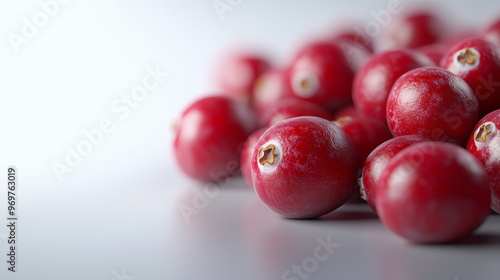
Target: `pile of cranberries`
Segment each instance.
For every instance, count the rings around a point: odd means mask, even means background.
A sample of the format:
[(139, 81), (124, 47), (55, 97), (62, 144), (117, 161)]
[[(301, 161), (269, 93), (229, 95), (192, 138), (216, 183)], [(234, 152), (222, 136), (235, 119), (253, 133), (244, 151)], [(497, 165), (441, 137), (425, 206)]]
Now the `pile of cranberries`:
[(455, 242), (469, 235), (484, 222), (491, 210), (500, 213), (500, 19), (469, 37), (437, 31), (440, 23), (432, 13), (420, 11), (405, 15), (391, 26), (383, 36), (373, 38), (355, 31), (336, 32), (305, 44), (290, 59), (288, 65), (277, 66), (258, 54), (242, 53), (231, 55), (217, 68), (220, 93), (201, 98), (186, 108), (176, 126), (174, 149), (178, 166), (186, 175), (199, 181), (218, 182), (241, 173), (248, 184), (267, 208), (284, 217), (302, 219), (315, 218), (331, 212), (356, 196), (361, 196), (378, 215), (384, 225), (398, 235), (416, 243), (440, 243)]

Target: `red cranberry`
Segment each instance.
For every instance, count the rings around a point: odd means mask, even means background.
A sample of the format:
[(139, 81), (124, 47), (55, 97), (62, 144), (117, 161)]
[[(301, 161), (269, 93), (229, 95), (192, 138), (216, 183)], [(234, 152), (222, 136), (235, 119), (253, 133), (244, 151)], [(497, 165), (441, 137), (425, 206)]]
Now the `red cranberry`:
[(269, 68), (268, 62), (262, 57), (252, 54), (236, 54), (236, 53), (227, 57), (219, 66), (217, 70), (217, 78), (219, 86), (221, 87), (224, 93), (231, 97), (246, 101), (250, 101), (255, 81), (263, 72)]
[(461, 145), (465, 145), (472, 130), (478, 120), (478, 102), (471, 89), (463, 79), (443, 69), (436, 67), (423, 67), (410, 71), (399, 78), (395, 83), (389, 95), (387, 103), (387, 118), (388, 124), (394, 136), (411, 135), (421, 135), (437, 141), (447, 141)]
[(209, 96), (201, 99), (193, 103), (184, 111), (178, 124), (174, 142), (175, 157), (180, 168), (186, 175), (201, 181), (218, 181), (239, 173), (240, 147), (247, 138), (256, 128), (255, 118), (249, 106), (243, 103), (224, 96)]
[(370, 207), (376, 212), (376, 186), (380, 176), (390, 160), (398, 153), (411, 145), (425, 141), (427, 139), (421, 136), (415, 135), (407, 135), (393, 138), (383, 143), (371, 152), (365, 161), (362, 171), (362, 176), (359, 181), (361, 189), (360, 191), (363, 199), (367, 201)]
[(353, 77), (353, 73), (350, 69), (348, 64), (340, 47), (334, 44), (321, 42), (307, 45), (299, 52), (293, 61), (288, 72), (288, 81), (294, 95), (299, 98), (324, 106), (329, 110), (334, 110), (351, 101), (351, 86)]
[(490, 41), (495, 44), (500, 45), (500, 19), (498, 19), (498, 20), (494, 22), (489, 26), (486, 29), (484, 33), (484, 37), (488, 39)]
[(491, 208), (498, 213), (500, 213), (500, 110), (497, 110), (485, 116), (476, 126), (468, 142), (467, 150), (475, 156), (483, 165), (485, 167), (490, 179), (491, 199)]
[(344, 132), (330, 121), (315, 117), (306, 116), (285, 120), (269, 128), (258, 141), (252, 159), (252, 177), (255, 189), (260, 199), (268, 208), (285, 217), (292, 218), (314, 218), (328, 213), (337, 208), (347, 201), (355, 191), (354, 187), (359, 166), (359, 161), (354, 144)]
[(253, 132), (247, 139), (244, 143), (242, 147), (240, 163), (241, 172), (244, 179), (248, 186), (253, 188), (253, 184), (251, 176), (251, 160), (253, 153), (255, 149), (255, 146), (258, 140), (269, 127), (263, 127)]
[(270, 126), (279, 122), (283, 120), (295, 117), (304, 116), (314, 116), (326, 119), (331, 121), (331, 116), (329, 112), (323, 107), (314, 103), (303, 100), (292, 98), (279, 101), (274, 107), (270, 108), (268, 113), (267, 111), (267, 116), (264, 116), (264, 120), (267, 120), (266, 124)]
[(479, 102), (480, 116), (483, 116), (496, 109), (500, 109), (500, 47), (481, 38), (476, 37), (467, 39), (456, 44), (448, 50), (441, 62), (442, 67), (464, 79), (473, 90)]
[(391, 139), (392, 135), (386, 123), (375, 119), (364, 117), (353, 118), (349, 117), (344, 117), (334, 121), (334, 123), (341, 127), (343, 130), (353, 141), (358, 151), (362, 163), (370, 153), (379, 145), (385, 141)]
[(382, 37), (383, 41), (378, 43), (385, 44), (380, 48), (387, 49), (394, 49), (415, 48), (434, 43), (441, 37), (444, 27), (437, 17), (430, 13), (424, 12), (416, 12), (405, 16), (399, 20), (396, 20), (393, 25), (390, 25), (389, 32)]
[(402, 75), (410, 70), (418, 67), (434, 65), (430, 59), (422, 55), (412, 51), (406, 50), (394, 50), (385, 52), (375, 55), (356, 73), (353, 85), (353, 99), (354, 105), (360, 114), (365, 116), (370, 117), (386, 122), (386, 105), (387, 97), (395, 81)]
[(478, 160), (464, 149), (453, 144), (438, 142), (422, 142), (411, 146), (398, 153), (388, 164), (382, 173), (377, 185), (377, 211), (382, 222), (391, 230), (400, 236), (417, 243), (442, 243), (453, 242), (467, 236), (475, 229), (483, 223), (489, 213), (490, 194), (488, 176), (484, 168)]
[[(260, 76), (255, 83), (254, 92), (251, 103), (259, 119), (263, 116), (265, 116), (270, 109), (275, 107), (278, 102), (283, 99), (294, 97), (291, 91), (291, 89), (286, 79), (285, 71), (280, 69), (269, 69)], [(265, 120), (260, 120), (260, 124), (264, 124)]]

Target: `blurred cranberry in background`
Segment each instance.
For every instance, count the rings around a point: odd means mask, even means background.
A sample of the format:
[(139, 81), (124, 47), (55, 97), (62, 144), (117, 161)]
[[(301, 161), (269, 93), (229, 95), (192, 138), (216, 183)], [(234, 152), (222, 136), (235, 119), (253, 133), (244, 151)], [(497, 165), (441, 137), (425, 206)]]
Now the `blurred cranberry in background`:
[(263, 125), (266, 121), (262, 117), (281, 100), (293, 97), (290, 86), (286, 79), (286, 70), (273, 68), (269, 69), (259, 76), (254, 85), (254, 93), (251, 100), (252, 106), (256, 114), (260, 124)]
[(487, 27), (484, 33), (485, 38), (495, 44), (500, 45), (500, 18), (497, 19), (497, 20)]
[(176, 133), (174, 141), (174, 151), (176, 160), (181, 170), (191, 178), (201, 181), (217, 182), (239, 173), (240, 153), (241, 146), (250, 134), (258, 128), (253, 112), (249, 106), (243, 102), (224, 96), (209, 96), (200, 99), (191, 104), (182, 114), (176, 128)]
[(262, 57), (256, 54), (242, 53), (235, 53), (224, 58), (218, 66), (216, 74), (217, 83), (221, 88), (223, 93), (231, 97), (245, 101), (250, 101), (256, 79), (265, 71), (269, 68), (269, 63)]
[[(420, 11), (407, 14), (393, 22), (388, 23), (388, 31), (379, 38), (378, 42), (378, 49), (387, 50), (394, 49), (415, 48), (434, 43), (438, 41), (442, 36), (444, 32), (444, 26), (437, 16), (429, 11)], [(384, 17), (382, 14), (380, 17)]]
[(340, 47), (336, 44), (325, 42), (313, 42), (300, 49), (291, 63), (287, 79), (293, 94), (298, 98), (306, 100), (323, 106), (329, 110), (334, 110), (350, 102), (353, 73)]

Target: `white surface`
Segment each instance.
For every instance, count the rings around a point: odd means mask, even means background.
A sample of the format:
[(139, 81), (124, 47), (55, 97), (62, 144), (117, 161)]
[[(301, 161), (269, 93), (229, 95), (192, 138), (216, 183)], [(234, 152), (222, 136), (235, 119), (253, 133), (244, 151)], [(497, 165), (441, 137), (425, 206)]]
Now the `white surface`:
[[(7, 273), (5, 262), (0, 267), (0, 279), (41, 279), (45, 280), (74, 279), (119, 280), (122, 269), (137, 280), (174, 279), (281, 279), (284, 272), (313, 254), (318, 239), (329, 236), (341, 246), (312, 273), (310, 279), (477, 279), (498, 279), (500, 220), (492, 215), (476, 236), (462, 244), (450, 246), (413, 246), (392, 235), (370, 214), (340, 212), (329, 221), (293, 221), (280, 219), (265, 209), (238, 179), (233, 179), (187, 226), (179, 212), (180, 203), (192, 200), (196, 184), (180, 174), (172, 158), (170, 126), (186, 105), (203, 94), (216, 90), (212, 81), (213, 67), (220, 56), (237, 46), (253, 46), (268, 52), (277, 64), (283, 64), (304, 40), (323, 32), (327, 26), (354, 17), (360, 26), (373, 19), (370, 12), (385, 9), (390, 1), (243, 1), (220, 20), (211, 1), (86, 1), (70, 0), (15, 52), (9, 39), (11, 33), (21, 34), (24, 16), (29, 19), (43, 10), (38, 1), (1, 1), (0, 6), (0, 173), (0, 182), (6, 182), (7, 165), (18, 167), (18, 187), (18, 273)], [(500, 14), (500, 4), (484, 0), (472, 2), (442, 1), (439, 6), (466, 28), (485, 24)], [(52, 167), (54, 162), (65, 163), (69, 148), (74, 149), (86, 139), (81, 130), (96, 130), (104, 119), (112, 122), (114, 129), (77, 164), (59, 180)], [(139, 85), (148, 74), (147, 67), (158, 67), (169, 74), (126, 116), (112, 106)], [(0, 188), (0, 225), (6, 223), (6, 186)], [(0, 260), (7, 253), (6, 226), (0, 226)], [(401, 1), (402, 6), (408, 10), (416, 1)]]

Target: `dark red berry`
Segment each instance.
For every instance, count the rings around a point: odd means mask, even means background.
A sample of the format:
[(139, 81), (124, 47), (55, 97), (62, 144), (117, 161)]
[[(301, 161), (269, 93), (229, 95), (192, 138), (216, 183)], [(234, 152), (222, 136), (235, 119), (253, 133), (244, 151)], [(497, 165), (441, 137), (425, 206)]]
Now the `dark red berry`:
[(255, 189), (260, 199), (268, 208), (285, 217), (292, 218), (314, 218), (328, 213), (342, 205), (351, 197), (355, 190), (356, 175), (359, 168), (359, 161), (354, 143), (350, 139), (341, 129), (330, 121), (315, 117), (297, 117), (280, 122), (268, 129), (258, 141), (252, 159), (252, 178)]
[(441, 62), (440, 66), (457, 75), (466, 81), (474, 92), (479, 102), (480, 116), (482, 117), (490, 112), (500, 108), (500, 47), (479, 37), (467, 39), (456, 44), (447, 51)]
[(436, 141), (444, 141), (451, 142), (461, 145), (465, 145), (472, 130), (479, 118), (478, 103), (471, 89), (463, 79), (444, 69), (435, 67), (422, 67), (411, 71), (400, 77), (395, 83), (389, 95), (387, 103), (387, 118), (388, 124), (394, 136), (411, 135), (421, 135)]
[(351, 101), (351, 87), (353, 75), (340, 47), (331, 43), (317, 42), (308, 45), (302, 49), (296, 56), (291, 64), (288, 74), (288, 80), (293, 94), (297, 97), (324, 106), (329, 110), (334, 110)]
[(353, 98), (354, 106), (361, 115), (374, 118), (386, 123), (386, 104), (389, 93), (394, 83), (400, 76), (409, 71), (418, 67), (435, 65), (430, 59), (422, 55), (412, 51), (406, 50), (397, 50), (380, 53), (375, 55), (356, 73), (353, 85)]
[(202, 181), (218, 181), (239, 173), (240, 153), (241, 145), (256, 128), (256, 122), (251, 108), (245, 103), (223, 96), (211, 96), (200, 99), (192, 104), (184, 111), (178, 124), (174, 142), (174, 152), (179, 167), (184, 173), (192, 178)]
[(467, 150), (475, 156), (484, 166), (489, 176), (491, 193), (491, 208), (498, 213), (500, 213), (500, 110), (495, 111), (490, 113), (483, 118), (476, 126), (468, 142)]
[(398, 153), (411, 145), (425, 141), (427, 139), (421, 136), (415, 135), (408, 135), (393, 138), (383, 143), (373, 150), (366, 159), (362, 171), (362, 176), (359, 181), (360, 185), (362, 198), (366, 200), (371, 208), (376, 212), (376, 186), (380, 176), (391, 159)]
[(391, 230), (400, 236), (417, 243), (444, 243), (457, 241), (465, 237), (482, 224), (490, 212), (490, 193), (488, 176), (484, 168), (478, 160), (464, 149), (453, 144), (438, 142), (422, 142), (411, 146), (398, 153), (388, 164), (382, 173), (377, 185), (376, 200), (377, 211), (382, 222)]

